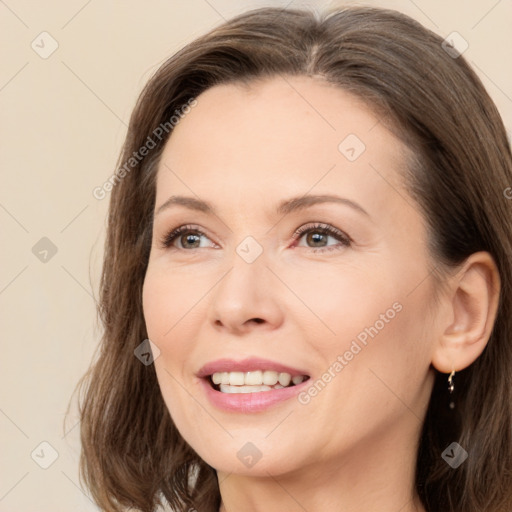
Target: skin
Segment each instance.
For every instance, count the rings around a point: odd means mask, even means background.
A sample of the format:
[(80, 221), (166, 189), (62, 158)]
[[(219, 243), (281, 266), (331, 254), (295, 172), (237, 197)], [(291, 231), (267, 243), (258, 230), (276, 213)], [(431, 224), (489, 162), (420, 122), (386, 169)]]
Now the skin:
[[(487, 253), (476, 253), (446, 279), (447, 286), (435, 303), (425, 220), (404, 188), (402, 175), (408, 150), (361, 100), (317, 78), (291, 77), (260, 80), (247, 87), (233, 84), (213, 87), (199, 96), (197, 106), (178, 124), (164, 149), (158, 170), (155, 213), (171, 195), (183, 195), (209, 201), (217, 210), (216, 216), (175, 205), (155, 214), (152, 247), (143, 292), (144, 313), (149, 337), (161, 352), (154, 365), (163, 397), (180, 434), (206, 462), (217, 470), (222, 498), (221, 512), (321, 510), (400, 512), (424, 511), (413, 488), (416, 448), (434, 380), (433, 366), (444, 373), (465, 368), (479, 356), (487, 342), (495, 315), (499, 281), (494, 263)], [(402, 307), (354, 357), (306, 405), (293, 398), (262, 412), (249, 414), (218, 410), (208, 401), (195, 374), (205, 363), (221, 358), (262, 357), (307, 370), (313, 382), (322, 377), (364, 329), (374, 325), (397, 302)], [(280, 201), (307, 194), (335, 194), (358, 203), (368, 216), (344, 204), (322, 203), (281, 216), (275, 212)], [(315, 244), (314, 231), (292, 238), (297, 228), (319, 222), (336, 227), (352, 239), (349, 247), (328, 234)], [(174, 247), (164, 248), (159, 241), (172, 229), (189, 223), (201, 231), (199, 248), (184, 235), (174, 241)], [(367, 149), (351, 162), (337, 148), (348, 134), (356, 134)], [(247, 263), (235, 250), (248, 235), (255, 238), (264, 252), (252, 263)], [(236, 454), (248, 441), (254, 444), (263, 456), (253, 467), (245, 467)]]

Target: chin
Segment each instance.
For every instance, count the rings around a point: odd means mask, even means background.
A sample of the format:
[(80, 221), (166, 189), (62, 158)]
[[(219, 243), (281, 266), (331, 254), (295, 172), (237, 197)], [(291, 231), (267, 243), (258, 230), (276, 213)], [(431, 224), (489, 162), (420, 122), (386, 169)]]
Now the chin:
[[(228, 442), (223, 444), (222, 449), (212, 452), (211, 446), (204, 450), (197, 450), (198, 455), (208, 464), (220, 472), (230, 474), (259, 477), (277, 476), (286, 473), (292, 472), (303, 465), (300, 461), (296, 450), (293, 445), (285, 446), (279, 441), (279, 443), (251, 441), (238, 441), (232, 439)], [(250, 436), (243, 436), (244, 439), (250, 439)], [(293, 454), (293, 458), (289, 455)]]

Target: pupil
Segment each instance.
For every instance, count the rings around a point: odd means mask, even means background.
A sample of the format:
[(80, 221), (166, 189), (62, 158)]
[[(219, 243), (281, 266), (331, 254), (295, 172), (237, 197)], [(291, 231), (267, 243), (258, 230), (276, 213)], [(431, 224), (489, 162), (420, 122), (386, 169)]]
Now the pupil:
[(317, 246), (323, 246), (326, 244), (322, 244), (323, 238), (325, 238), (325, 235), (320, 233), (309, 233), (307, 237), (308, 238), (308, 242), (311, 242)]
[(193, 242), (198, 242), (199, 237), (196, 235), (192, 234), (188, 234), (183, 237), (182, 240), (183, 242), (183, 238), (187, 241), (182, 245), (186, 246), (190, 242), (192, 246), (197, 247), (197, 243), (196, 245), (193, 245), (195, 243)]

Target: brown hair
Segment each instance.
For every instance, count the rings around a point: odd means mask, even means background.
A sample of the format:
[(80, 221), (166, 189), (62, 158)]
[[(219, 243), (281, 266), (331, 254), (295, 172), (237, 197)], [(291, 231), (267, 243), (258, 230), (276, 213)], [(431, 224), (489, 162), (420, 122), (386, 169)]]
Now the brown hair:
[[(486, 349), (474, 363), (456, 375), (457, 410), (446, 412), (446, 375), (437, 373), (418, 449), (416, 488), (427, 512), (512, 511), (512, 246), (512, 203), (503, 193), (512, 183), (512, 158), (503, 123), (496, 108), (479, 79), (461, 56), (453, 59), (442, 46), (442, 39), (402, 13), (377, 8), (353, 7), (317, 15), (305, 10), (258, 9), (238, 16), (184, 47), (162, 65), (141, 93), (130, 120), (128, 132), (118, 164), (123, 165), (146, 143), (150, 135), (190, 101), (217, 83), (250, 82), (259, 78), (292, 75), (317, 76), (359, 96), (388, 120), (414, 153), (405, 182), (429, 224), (429, 246), (436, 276), (441, 284), (445, 274), (476, 251), (488, 251), (496, 261), (502, 285), (497, 317)], [(76, 388), (84, 391), (80, 404), (82, 450), (79, 474), (97, 503), (106, 511), (121, 511), (131, 507), (144, 512), (154, 511), (158, 505), (167, 503), (175, 510), (219, 511), (220, 497), (216, 473), (180, 436), (163, 401), (153, 365), (145, 366), (134, 355), (134, 350), (147, 336), (142, 308), (142, 288), (150, 251), (157, 165), (170, 129), (147, 154), (121, 175), (112, 189), (98, 313), (105, 329), (97, 357)], [(470, 455), (458, 469), (452, 469), (440, 456), (451, 441), (457, 441)]]

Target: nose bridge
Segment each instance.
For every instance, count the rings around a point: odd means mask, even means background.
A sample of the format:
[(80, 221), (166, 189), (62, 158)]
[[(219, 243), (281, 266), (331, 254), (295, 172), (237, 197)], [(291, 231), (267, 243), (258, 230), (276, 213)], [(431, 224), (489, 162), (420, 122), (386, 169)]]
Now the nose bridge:
[(258, 255), (255, 254), (254, 246), (243, 240), (236, 248), (230, 259), (230, 269), (228, 273), (222, 280), (217, 288), (216, 299), (217, 304), (233, 307), (238, 304), (238, 309), (254, 307), (262, 293), (263, 284), (267, 279), (265, 275), (269, 271), (266, 267), (266, 256), (262, 252)]
[(276, 324), (280, 322), (281, 310), (272, 289), (276, 289), (268, 284), (272, 274), (267, 267), (268, 257), (261, 244), (252, 237), (246, 237), (235, 249), (229, 262), (230, 268), (214, 289), (211, 302), (211, 319), (217, 326), (221, 324), (227, 328), (237, 330), (243, 329), (248, 321), (255, 320)]

